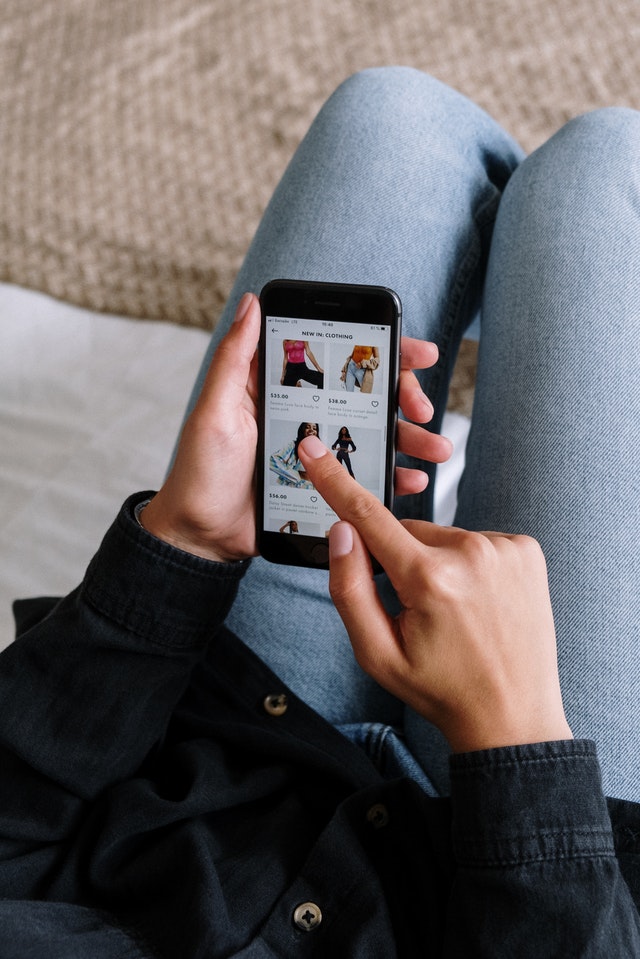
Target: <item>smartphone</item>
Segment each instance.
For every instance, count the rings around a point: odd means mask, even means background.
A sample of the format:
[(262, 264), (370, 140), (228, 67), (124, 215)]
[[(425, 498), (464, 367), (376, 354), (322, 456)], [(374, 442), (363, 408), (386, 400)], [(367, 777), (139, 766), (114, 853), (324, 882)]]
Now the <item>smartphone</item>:
[(259, 436), (257, 470), (259, 552), (271, 562), (328, 569), (328, 532), (338, 517), (320, 497), (303, 470), (296, 451), (303, 436), (315, 433), (328, 446), (346, 471), (390, 508), (393, 501), (393, 481), (396, 450), (397, 408), (401, 326), (401, 303), (396, 293), (385, 287), (275, 280), (267, 284), (260, 294), (262, 321), (259, 351)]

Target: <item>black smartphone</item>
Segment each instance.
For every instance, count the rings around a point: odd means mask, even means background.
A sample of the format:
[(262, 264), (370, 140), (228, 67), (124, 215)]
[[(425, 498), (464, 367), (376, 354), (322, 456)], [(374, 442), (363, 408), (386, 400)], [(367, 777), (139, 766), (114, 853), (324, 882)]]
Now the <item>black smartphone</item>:
[(374, 493), (387, 507), (392, 507), (396, 438), (401, 325), (401, 305), (398, 295), (385, 287), (275, 280), (266, 285), (260, 295), (262, 319), (259, 353), (259, 439), (257, 469), (259, 551), (268, 561), (328, 569), (328, 532), (337, 516), (320, 497), (303, 470), (297, 454), (298, 443), (309, 433), (316, 433), (343, 466), (363, 486)]

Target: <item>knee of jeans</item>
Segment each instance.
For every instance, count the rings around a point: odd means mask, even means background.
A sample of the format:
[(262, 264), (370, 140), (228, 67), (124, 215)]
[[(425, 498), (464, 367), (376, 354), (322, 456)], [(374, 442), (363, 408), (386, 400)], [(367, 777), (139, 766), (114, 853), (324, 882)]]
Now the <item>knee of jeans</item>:
[(635, 165), (640, 157), (640, 112), (627, 107), (605, 107), (576, 117), (567, 124), (563, 131), (567, 149), (589, 160), (595, 168), (599, 168), (599, 176), (604, 176), (619, 166), (628, 172), (630, 164)]
[(634, 182), (640, 192), (640, 112), (627, 108), (609, 107), (599, 109), (572, 119), (521, 164), (508, 184), (503, 202), (506, 209), (518, 209), (520, 217), (534, 223), (547, 234), (563, 222), (562, 210), (570, 214), (566, 222), (578, 222), (578, 218), (604, 216), (611, 218), (615, 213), (615, 197), (634, 189)]
[(448, 89), (431, 75), (412, 67), (404, 66), (368, 67), (351, 75), (339, 85), (334, 96), (356, 97), (362, 104), (370, 101), (374, 104), (387, 97), (405, 99), (410, 92), (434, 90), (441, 87), (444, 92)]
[(420, 128), (440, 117), (443, 125), (450, 126), (451, 114), (465, 108), (473, 112), (476, 108), (460, 94), (428, 74), (412, 67), (398, 66), (367, 68), (354, 74), (342, 82), (327, 102), (323, 112), (334, 120), (341, 116), (349, 122), (380, 124), (401, 127), (406, 134), (413, 128), (407, 121), (413, 117)]
[(621, 174), (626, 179), (632, 177), (640, 159), (640, 112), (624, 107), (606, 107), (586, 113), (571, 120), (563, 127), (543, 146), (533, 154), (523, 166), (531, 166), (538, 174), (542, 172), (561, 178), (581, 182), (584, 187), (599, 184), (604, 188)]

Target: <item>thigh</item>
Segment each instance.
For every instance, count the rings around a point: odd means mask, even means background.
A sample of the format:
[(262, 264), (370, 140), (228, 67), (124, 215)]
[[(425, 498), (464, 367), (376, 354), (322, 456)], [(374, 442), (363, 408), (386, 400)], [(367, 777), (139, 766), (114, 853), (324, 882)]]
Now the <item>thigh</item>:
[(304, 374), (306, 367), (302, 364), (288, 362), (286, 368), (283, 380), (283, 386), (296, 386), (301, 377), (301, 374)]
[(214, 350), (231, 323), (236, 304), (247, 289), (257, 293), (273, 277), (384, 285), (393, 288), (401, 297), (404, 334), (432, 339), (441, 347), (441, 364), (423, 379), (436, 400), (445, 389), (460, 338), (478, 312), (490, 235), (502, 190), (523, 155), (519, 147), (488, 115), (460, 94), (427, 75), (410, 68), (394, 67), (365, 70), (344, 82), (323, 107), (291, 161), (264, 214), (213, 335), (189, 404), (193, 405)]
[(347, 366), (345, 377), (345, 388), (347, 392), (353, 392), (355, 388), (356, 380), (357, 368), (351, 359)]
[(640, 634), (640, 566), (637, 533), (640, 400), (638, 353), (640, 338), (640, 115), (628, 110), (605, 110), (574, 120), (521, 166), (507, 189), (498, 215), (486, 285), (476, 402), (457, 519), (459, 525), (529, 533), (540, 539), (547, 557), (558, 639), (560, 673), (567, 714), (575, 735), (597, 740), (607, 791), (618, 796), (640, 800)]
[[(192, 398), (194, 402), (210, 357), (231, 320), (238, 298), (247, 290), (258, 292), (267, 281), (275, 277), (386, 285), (396, 290), (403, 302), (403, 327), (406, 334), (435, 339), (441, 347), (441, 363), (424, 384), (443, 408), (447, 382), (459, 340), (478, 308), (487, 243), (501, 191), (521, 156), (518, 146), (484, 113), (460, 95), (420, 72), (402, 67), (364, 71), (345, 82), (327, 102), (301, 144), (265, 212), (212, 341)], [(228, 625), (319, 712), (335, 722), (398, 719), (401, 708), (366, 678), (354, 664), (348, 639), (327, 593), (327, 573), (274, 566), (255, 560), (228, 618)], [(429, 495), (400, 508), (429, 517)]]
[(323, 388), (324, 382), (324, 374), (317, 370), (305, 366), (303, 373), (300, 379), (321, 389)]

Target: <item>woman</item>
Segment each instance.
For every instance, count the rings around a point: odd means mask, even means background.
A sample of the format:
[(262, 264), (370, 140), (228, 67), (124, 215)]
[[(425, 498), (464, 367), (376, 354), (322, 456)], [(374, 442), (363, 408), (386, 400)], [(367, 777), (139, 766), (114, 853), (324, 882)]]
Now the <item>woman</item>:
[[(280, 385), (300, 387), (303, 380), (322, 390), (324, 384), (324, 373), (311, 350), (307, 340), (296, 340), (284, 339), (283, 344), (284, 357)], [(309, 359), (316, 369), (310, 369), (305, 362), (305, 354)]]
[(345, 383), (345, 389), (349, 392), (353, 392), (356, 384), (362, 393), (371, 393), (373, 389), (374, 371), (378, 368), (380, 360), (378, 347), (373, 346), (366, 346), (356, 345), (346, 362), (341, 374), (341, 378)]
[(339, 463), (343, 463), (351, 476), (355, 478), (350, 459), (350, 452), (356, 452), (356, 447), (350, 435), (349, 430), (345, 425), (339, 431), (338, 437), (332, 447), (332, 450), (338, 450), (336, 457)]
[[(640, 116), (630, 109), (604, 110), (573, 119), (530, 156), (493, 119), (466, 98), (417, 70), (395, 68), (365, 71), (351, 78), (331, 97), (300, 146), (264, 215), (205, 359), (200, 381), (245, 289), (259, 290), (273, 276), (386, 285), (400, 294), (405, 335), (435, 340), (441, 353), (436, 366), (417, 375), (436, 412), (429, 429), (440, 430), (459, 342), (482, 312), (480, 353), (472, 422), (454, 524), (456, 528), (524, 531), (541, 542), (547, 561), (559, 641), (558, 656), (564, 702), (573, 731), (597, 742), (607, 796), (640, 801), (640, 679), (637, 634), (640, 611), (640, 566), (635, 525), (628, 517), (637, 515), (638, 327), (640, 292)], [(388, 721), (401, 724), (409, 745), (441, 793), (448, 791), (448, 752), (443, 740), (408, 711), (361, 683), (360, 674), (344, 654), (344, 635), (321, 575), (305, 570), (286, 570), (258, 560), (253, 563), (228, 622), (240, 635), (251, 634), (253, 648), (331, 722)], [(320, 680), (318, 661), (312, 682), (305, 661), (274, 644), (276, 629), (315, 651), (319, 630), (323, 635), (323, 664), (343, 663)], [(435, 469), (429, 466), (430, 483), (423, 495), (398, 500), (394, 512), (403, 519), (432, 520)], [(300, 619), (288, 602), (294, 589), (305, 596), (314, 626), (302, 637)], [(286, 243), (292, 210), (305, 211), (308, 228)], [(273, 620), (266, 620), (262, 595), (273, 596)], [(317, 222), (333, 224), (318, 239)]]
[[(3, 956), (129, 955), (238, 957), (264, 955), (442, 957), (627, 957), (640, 955), (640, 710), (640, 565), (636, 529), (640, 409), (640, 114), (611, 109), (575, 119), (528, 158), (487, 115), (461, 96), (415, 70), (369, 70), (342, 85), (315, 121), (268, 207), (214, 340), (229, 337), (197, 384), (198, 403), (185, 427), (173, 470), (155, 498), (140, 492), (121, 512), (79, 588), (58, 605), (42, 599), (21, 611), (23, 635), (0, 656), (0, 759), (1, 763), (0, 952)], [(275, 566), (255, 558), (255, 351), (261, 312), (254, 291), (275, 276), (386, 284), (401, 295), (406, 334), (436, 340), (439, 347), (407, 337), (403, 343), (398, 441), (411, 463), (446, 459), (446, 443), (437, 434), (458, 343), (482, 304), (482, 339), (472, 422), (454, 527), (436, 526), (422, 476), (398, 470), (396, 488), (412, 494), (394, 516), (347, 475), (311, 428), (296, 450), (317, 490), (341, 519), (329, 536), (331, 604), (324, 571)], [(398, 594), (372, 573), (369, 551), (388, 572)]]
[(289, 520), (278, 529), (280, 533), (294, 534), (298, 533), (298, 525), (297, 521), (293, 520)]
[(319, 427), (318, 423), (301, 422), (298, 428), (296, 438), (275, 453), (271, 454), (269, 463), (271, 471), (276, 474), (278, 484), (303, 489), (313, 489), (313, 484), (307, 480), (306, 475), (298, 456), (298, 447), (304, 437), (313, 436), (319, 437)]

